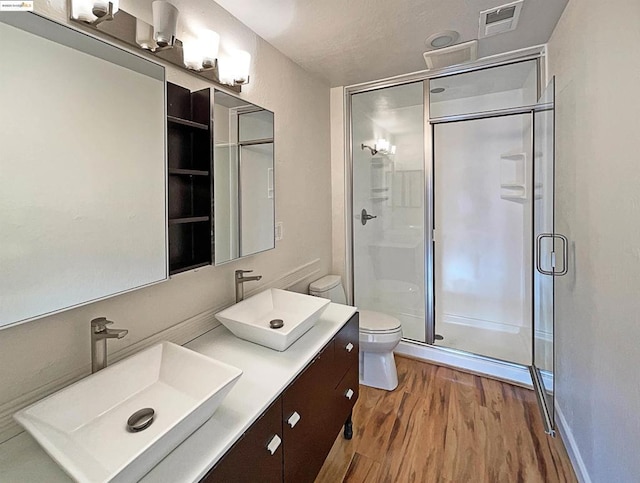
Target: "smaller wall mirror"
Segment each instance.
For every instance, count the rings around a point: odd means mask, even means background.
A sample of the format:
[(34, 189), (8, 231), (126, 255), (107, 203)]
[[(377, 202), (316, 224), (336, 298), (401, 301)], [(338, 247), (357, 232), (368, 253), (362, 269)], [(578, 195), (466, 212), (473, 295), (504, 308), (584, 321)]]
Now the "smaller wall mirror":
[(215, 265), (274, 248), (275, 199), (274, 170), (274, 113), (221, 91), (216, 90), (214, 96), (214, 187)]

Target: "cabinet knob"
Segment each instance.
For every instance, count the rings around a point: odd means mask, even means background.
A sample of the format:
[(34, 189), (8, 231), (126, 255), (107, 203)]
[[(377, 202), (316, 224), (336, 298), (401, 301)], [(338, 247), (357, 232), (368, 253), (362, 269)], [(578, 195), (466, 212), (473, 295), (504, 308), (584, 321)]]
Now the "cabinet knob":
[(352, 389), (348, 389), (345, 394), (345, 397), (350, 400), (351, 400), (354, 394), (354, 391)]
[(281, 443), (281, 439), (276, 433), (270, 441), (267, 446), (267, 450), (269, 451), (271, 455), (274, 455)]
[(351, 352), (353, 350), (354, 346), (350, 341), (346, 346), (345, 349), (348, 351), (346, 352)]
[(290, 426), (292, 428), (300, 421), (301, 417), (298, 413), (294, 411), (287, 421), (287, 422)]

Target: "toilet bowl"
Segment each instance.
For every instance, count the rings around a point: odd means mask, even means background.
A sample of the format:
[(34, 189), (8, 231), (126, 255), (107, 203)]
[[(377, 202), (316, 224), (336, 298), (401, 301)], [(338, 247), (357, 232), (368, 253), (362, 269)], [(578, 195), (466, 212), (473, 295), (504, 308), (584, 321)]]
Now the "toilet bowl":
[[(401, 322), (395, 317), (377, 311), (360, 310), (359, 323), (360, 367), (360, 384), (386, 390), (394, 390), (398, 384), (397, 373), (393, 351), (402, 338)], [(340, 277), (335, 275), (328, 275), (310, 284), (308, 292), (312, 295), (327, 298), (336, 303), (346, 304), (346, 298)]]

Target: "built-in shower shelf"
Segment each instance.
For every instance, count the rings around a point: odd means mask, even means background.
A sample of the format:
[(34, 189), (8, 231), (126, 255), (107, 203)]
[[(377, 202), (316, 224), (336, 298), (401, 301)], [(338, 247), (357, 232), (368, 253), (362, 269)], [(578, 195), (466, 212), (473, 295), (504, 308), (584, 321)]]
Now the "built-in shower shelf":
[(389, 191), (389, 187), (381, 187), (377, 188), (371, 188), (371, 191), (375, 193), (378, 193), (385, 192)]
[(370, 199), (368, 200), (372, 201), (385, 201), (389, 199), (389, 197), (387, 196), (376, 196), (368, 198)]
[(500, 157), (500, 198), (504, 200), (521, 202), (528, 200), (528, 192), (527, 188), (529, 175), (527, 165), (527, 154), (523, 152), (504, 153)]

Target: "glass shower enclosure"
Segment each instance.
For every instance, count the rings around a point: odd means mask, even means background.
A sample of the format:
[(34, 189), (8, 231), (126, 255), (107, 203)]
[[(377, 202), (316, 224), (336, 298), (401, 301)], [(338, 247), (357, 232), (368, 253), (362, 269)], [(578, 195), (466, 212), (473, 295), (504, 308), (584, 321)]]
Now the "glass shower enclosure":
[(458, 73), (449, 73), (402, 84), (361, 90), (350, 94), (352, 186), (353, 302), (360, 308), (391, 314), (402, 322), (403, 339), (530, 368), (549, 433), (553, 427), (553, 280), (567, 265), (556, 261), (556, 252), (567, 244), (553, 232), (553, 86), (540, 98), (539, 60), (534, 58)]

